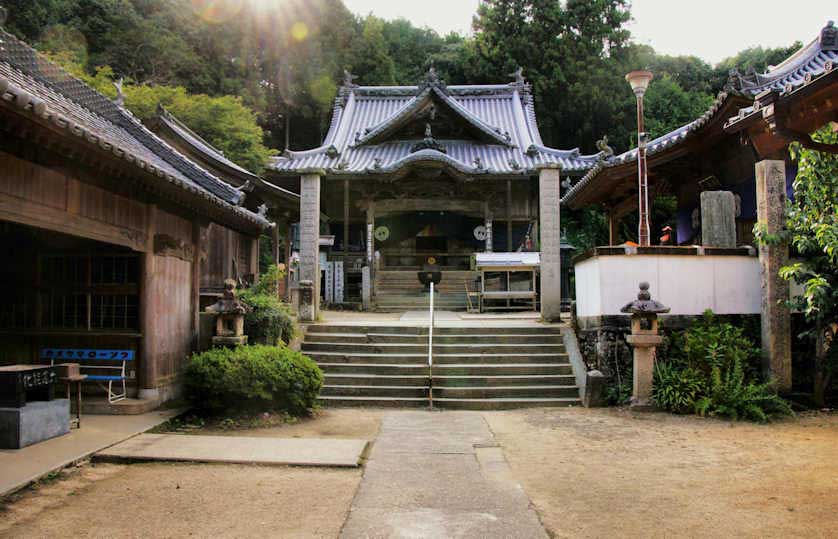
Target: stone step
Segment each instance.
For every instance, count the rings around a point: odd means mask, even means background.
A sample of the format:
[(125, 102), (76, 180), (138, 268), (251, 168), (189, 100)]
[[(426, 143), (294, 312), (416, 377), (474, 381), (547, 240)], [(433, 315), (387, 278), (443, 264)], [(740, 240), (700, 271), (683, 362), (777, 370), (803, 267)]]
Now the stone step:
[(374, 397), (413, 398), (427, 398), (428, 394), (428, 390), (427, 386), (393, 386), (371, 385), (323, 385), (320, 395), (322, 397), (349, 396)]
[(385, 386), (416, 387), (428, 387), (428, 374), (426, 370), (424, 374), (412, 375), (391, 375), (369, 374), (354, 373), (346, 374), (332, 373), (330, 372), (324, 373), (324, 384), (329, 385), (359, 385), (374, 386), (378, 385)]
[[(551, 375), (573, 375), (571, 364), (567, 363), (494, 363), (490, 364), (482, 363), (459, 364), (438, 364), (433, 367), (434, 376), (490, 376), (509, 375), (528, 376)], [(319, 367), (328, 375), (334, 374), (369, 375), (388, 375), (393, 376), (416, 375), (427, 375), (429, 367), (425, 364), (342, 363), (318, 362)]]
[[(523, 355), (549, 353), (560, 354), (564, 352), (564, 344), (499, 344), (495, 343), (481, 344), (476, 343), (468, 344), (438, 344), (433, 345), (434, 354), (508, 354)], [(319, 352), (343, 352), (349, 354), (375, 354), (380, 353), (395, 354), (410, 353), (419, 354), (428, 352), (428, 344), (375, 343), (315, 342), (307, 342), (303, 341), (302, 350), (305, 354)]]
[(543, 398), (522, 398), (479, 398), (475, 399), (455, 398), (433, 398), (433, 405), (436, 407), (446, 409), (489, 410), (497, 410), (512, 409), (532, 407), (563, 407), (579, 405), (581, 401), (577, 398), (567, 397)]
[[(499, 354), (486, 353), (482, 354), (433, 354), (433, 365), (478, 363), (487, 364), (515, 364), (568, 363), (568, 356), (564, 353), (508, 354)], [(427, 353), (399, 354), (376, 354), (333, 352), (306, 352), (308, 356), (316, 362), (356, 364), (392, 364), (415, 365), (427, 365), (428, 358)]]
[(366, 407), (427, 407), (429, 403), (428, 397), (418, 398), (382, 397), (344, 396), (321, 396), (318, 400), (321, 405), (326, 406), (343, 406)]
[(433, 398), (472, 399), (518, 398), (578, 398), (580, 390), (574, 385), (545, 385), (523, 386), (466, 386), (454, 387), (433, 385)]
[(506, 387), (513, 386), (556, 385), (570, 386), (575, 384), (575, 376), (571, 374), (543, 375), (496, 375), (492, 376), (478, 375), (456, 375), (452, 376), (440, 375), (435, 375), (433, 381), (434, 387), (483, 387), (502, 386)]
[[(541, 325), (519, 325), (505, 324), (499, 327), (488, 325), (484, 322), (476, 322), (474, 326), (464, 327), (434, 327), (434, 335), (464, 334), (479, 335), (521, 334), (542, 335), (540, 334), (561, 335), (559, 326)], [(428, 325), (404, 326), (347, 325), (337, 324), (314, 323), (307, 325), (307, 331), (317, 333), (336, 333), (355, 334), (359, 333), (366, 334), (370, 333), (381, 334), (411, 334), (428, 335)]]
[[(561, 334), (544, 334), (540, 335), (520, 334), (495, 334), (475, 335), (467, 333), (455, 334), (434, 334), (434, 345), (441, 344), (466, 344), (473, 343), (488, 344), (492, 343), (503, 344), (564, 344)], [(333, 342), (338, 339), (342, 342), (351, 343), (389, 343), (426, 344), (428, 340), (428, 334), (408, 333), (401, 334), (389, 333), (323, 333), (310, 331), (305, 335), (305, 340), (310, 343), (321, 342)]]

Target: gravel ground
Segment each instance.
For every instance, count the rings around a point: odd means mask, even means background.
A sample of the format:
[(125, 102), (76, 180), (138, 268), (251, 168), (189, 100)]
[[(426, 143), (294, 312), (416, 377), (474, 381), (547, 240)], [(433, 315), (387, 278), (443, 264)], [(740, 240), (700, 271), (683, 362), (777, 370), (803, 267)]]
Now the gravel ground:
[(654, 413), (634, 413), (620, 410), (575, 408), (571, 409), (542, 409), (484, 414), (510, 464), (514, 476), (519, 480), (537, 509), (548, 532), (555, 537), (834, 537), (838, 528), (838, 415), (814, 415), (771, 425), (757, 425)]

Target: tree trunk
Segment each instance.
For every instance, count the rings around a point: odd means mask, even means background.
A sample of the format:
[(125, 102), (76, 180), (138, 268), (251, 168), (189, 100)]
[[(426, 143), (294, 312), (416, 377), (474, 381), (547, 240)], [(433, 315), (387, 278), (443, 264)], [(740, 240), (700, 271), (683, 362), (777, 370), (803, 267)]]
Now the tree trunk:
[(826, 355), (827, 349), (825, 341), (825, 333), (822, 321), (819, 316), (816, 322), (815, 364), (814, 366), (813, 389), (813, 400), (816, 406), (821, 407), (825, 407), (825, 393), (828, 380), (826, 371), (827, 367), (826, 362), (827, 360)]

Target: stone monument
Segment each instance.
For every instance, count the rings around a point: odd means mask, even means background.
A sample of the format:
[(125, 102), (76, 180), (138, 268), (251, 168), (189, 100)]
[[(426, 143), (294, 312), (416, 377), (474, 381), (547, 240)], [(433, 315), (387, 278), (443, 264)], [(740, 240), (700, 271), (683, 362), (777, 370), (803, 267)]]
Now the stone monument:
[(244, 316), (248, 310), (247, 306), (239, 301), (236, 294), (236, 282), (232, 279), (226, 279), (225, 288), (222, 298), (205, 310), (216, 315), (215, 334), (212, 338), (212, 346), (224, 346), (231, 347), (247, 344), (247, 337), (244, 333)]
[(626, 342), (633, 347), (633, 389), (631, 403), (631, 407), (648, 408), (652, 407), (651, 398), (655, 351), (662, 338), (658, 333), (658, 314), (670, 312), (670, 308), (652, 299), (649, 290), (649, 284), (642, 281), (639, 285), (640, 290), (635, 300), (627, 304), (620, 311), (631, 314), (631, 334), (626, 336)]
[(736, 226), (735, 222), (736, 212), (736, 200), (733, 193), (729, 191), (705, 191), (700, 194), (701, 208), (701, 227), (702, 245), (711, 247), (736, 248)]

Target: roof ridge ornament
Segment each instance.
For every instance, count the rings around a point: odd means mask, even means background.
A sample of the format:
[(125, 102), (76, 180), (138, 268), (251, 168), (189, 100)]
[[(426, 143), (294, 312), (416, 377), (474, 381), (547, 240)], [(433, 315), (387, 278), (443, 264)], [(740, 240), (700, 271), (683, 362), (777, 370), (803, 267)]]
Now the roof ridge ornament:
[(826, 51), (838, 51), (838, 28), (835, 27), (834, 21), (830, 20), (822, 30), (820, 36), (820, 42), (821, 50)]
[(113, 101), (116, 106), (120, 108), (124, 108), (125, 100), (125, 96), (123, 90), (124, 77), (120, 77), (117, 82), (111, 82), (117, 91), (117, 96)]
[(359, 86), (353, 82), (359, 76), (352, 74), (349, 70), (343, 69), (343, 87), (348, 88), (356, 88)]
[(439, 76), (434, 66), (432, 64), (418, 86), (419, 93), (421, 93), (427, 89), (432, 88), (438, 89), (448, 95), (448, 90), (444, 81)]
[(526, 81), (523, 75), (523, 67), (518, 66), (515, 72), (508, 74), (514, 78), (514, 82), (512, 84), (519, 87), (523, 87), (526, 85)]
[(425, 138), (411, 147), (411, 154), (421, 150), (428, 149), (435, 150), (445, 154), (447, 152), (446, 148), (433, 137), (432, 130), (430, 123), (426, 123), (425, 132)]
[(614, 151), (612, 147), (608, 145), (608, 139), (607, 135), (603, 135), (602, 139), (598, 140), (596, 143), (596, 147), (601, 153), (600, 160), (606, 160), (612, 158), (614, 155)]

